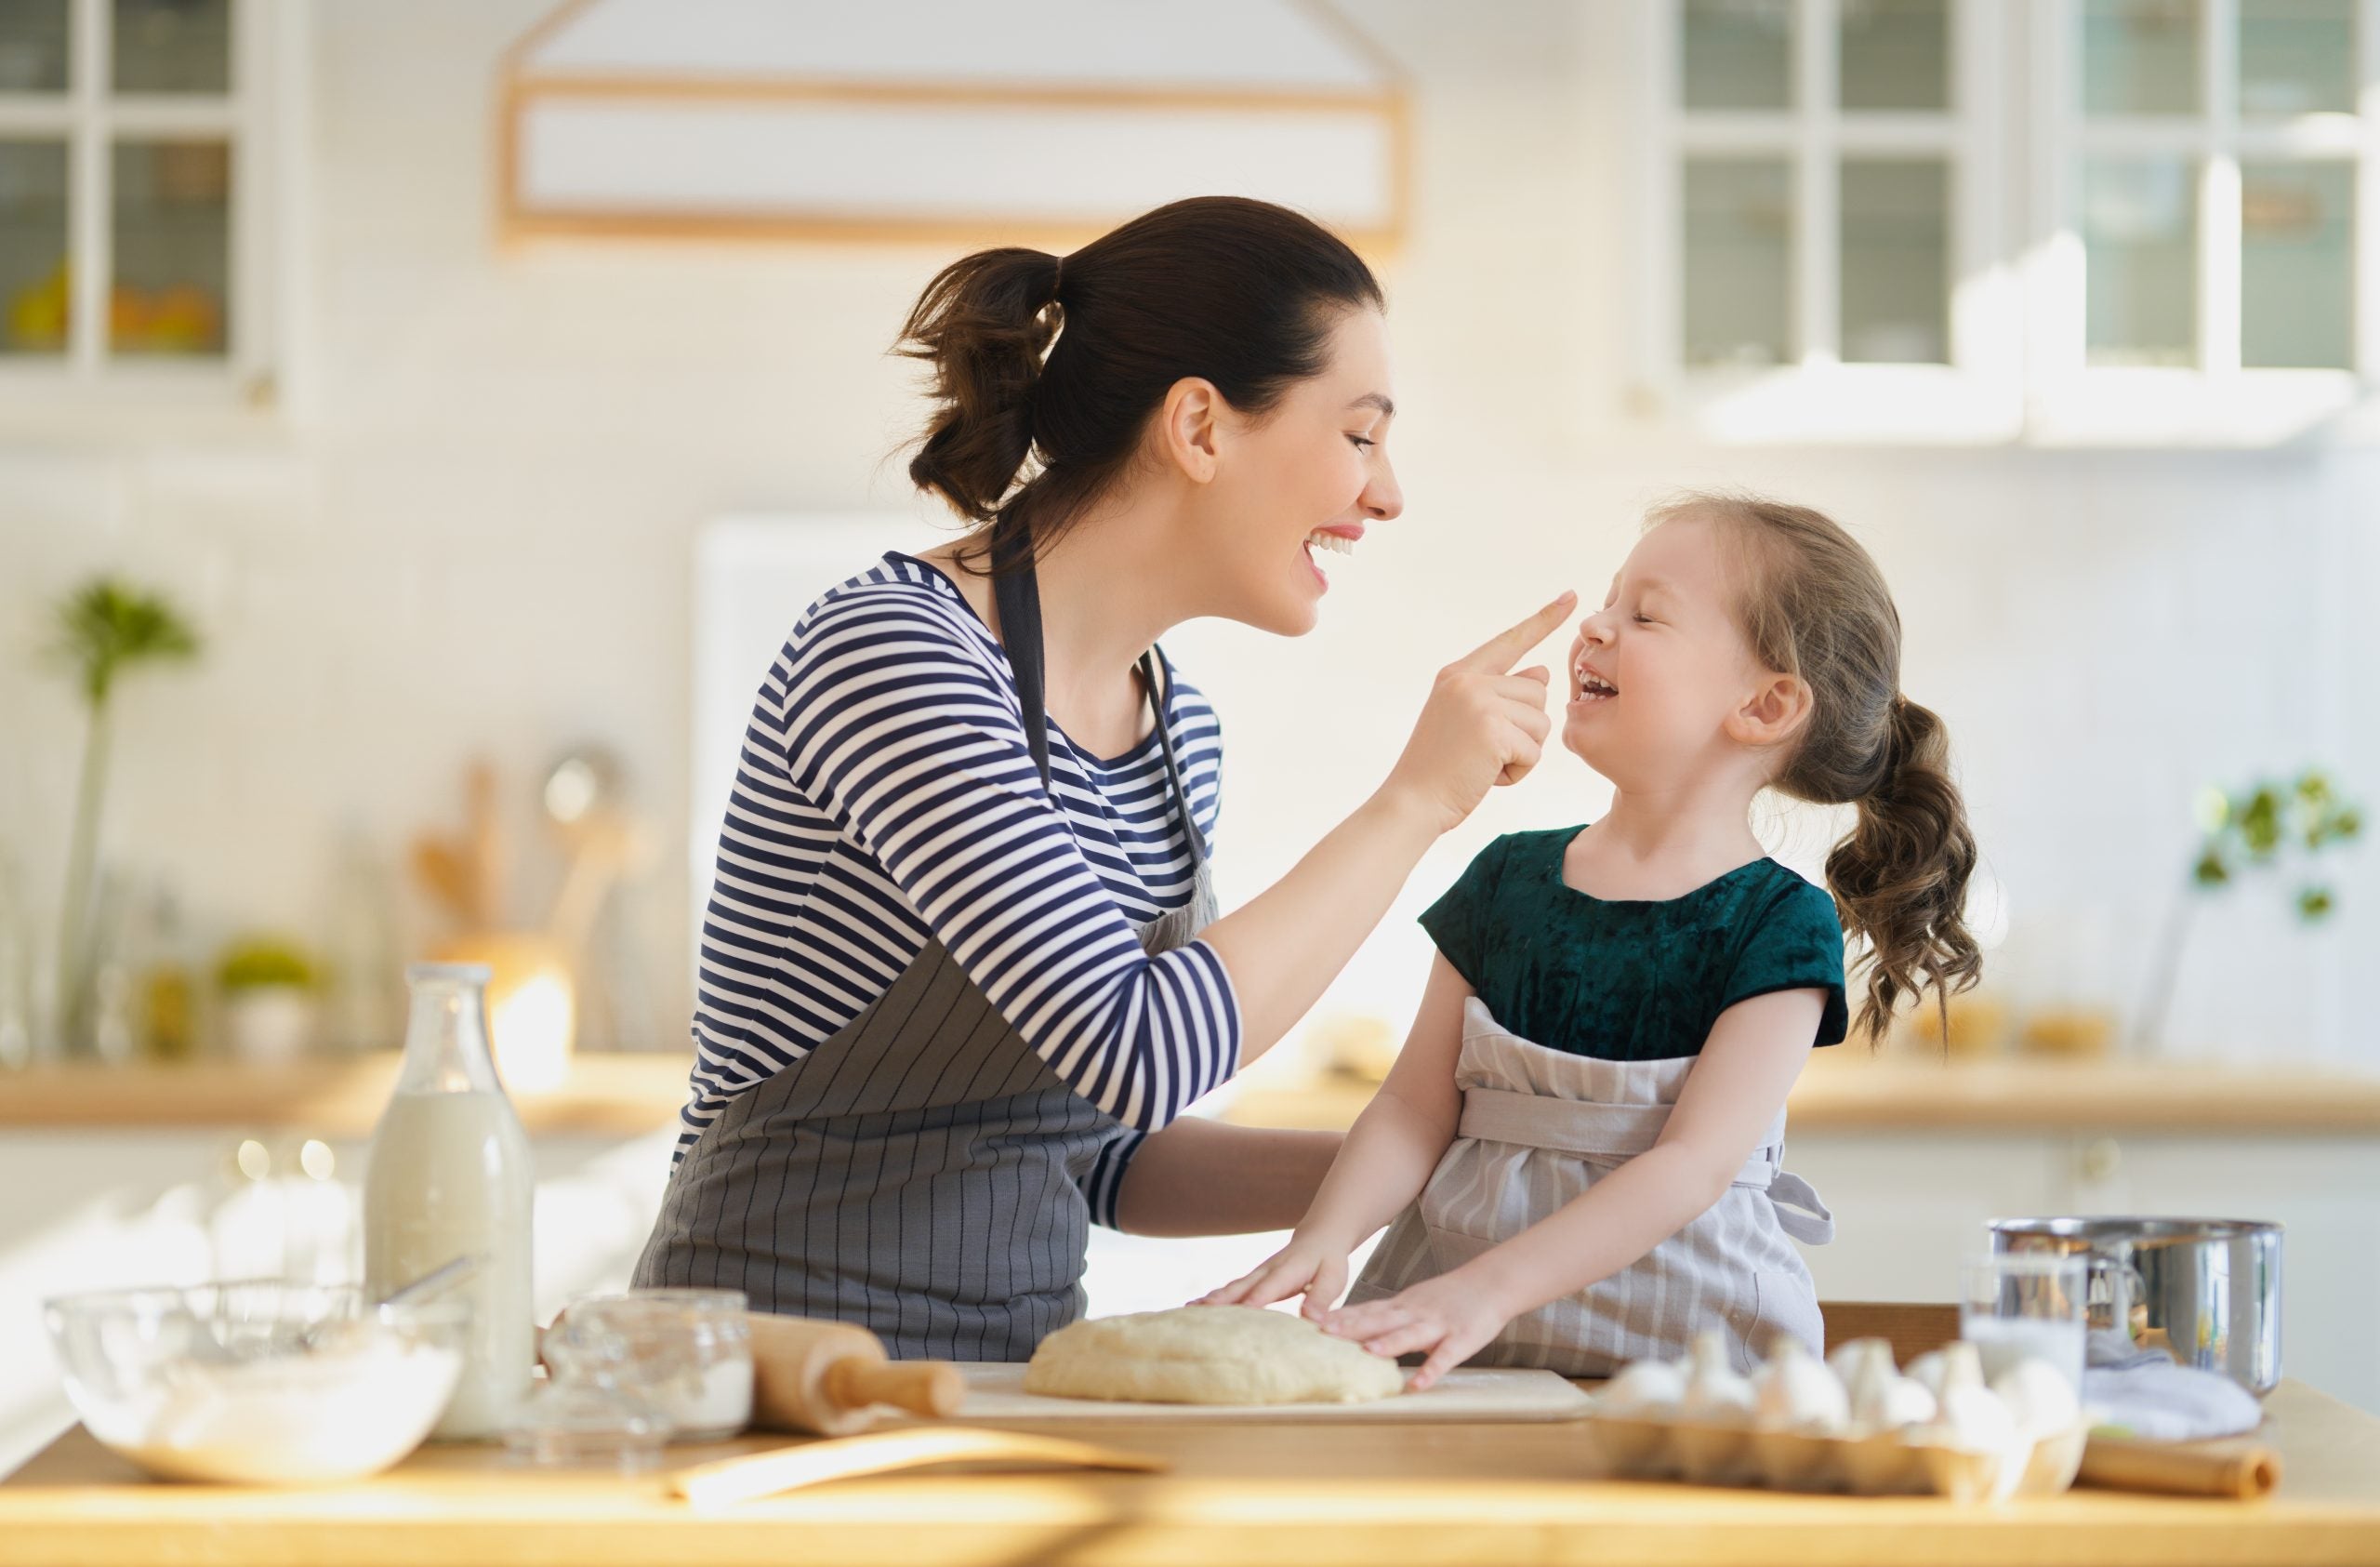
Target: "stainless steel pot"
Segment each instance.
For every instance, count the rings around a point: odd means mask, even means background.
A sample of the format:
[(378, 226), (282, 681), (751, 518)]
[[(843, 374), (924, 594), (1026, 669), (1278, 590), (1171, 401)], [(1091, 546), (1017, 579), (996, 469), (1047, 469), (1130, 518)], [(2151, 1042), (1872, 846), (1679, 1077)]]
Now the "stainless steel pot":
[(2184, 1364), (2222, 1372), (2261, 1398), (2281, 1380), (2282, 1226), (2274, 1222), (2094, 1215), (1993, 1220), (1989, 1224), (1994, 1253), (2046, 1253), (2104, 1258), (2110, 1265), (2095, 1276), (2091, 1311), (2092, 1329), (2118, 1328), (2139, 1348), (2162, 1348)]

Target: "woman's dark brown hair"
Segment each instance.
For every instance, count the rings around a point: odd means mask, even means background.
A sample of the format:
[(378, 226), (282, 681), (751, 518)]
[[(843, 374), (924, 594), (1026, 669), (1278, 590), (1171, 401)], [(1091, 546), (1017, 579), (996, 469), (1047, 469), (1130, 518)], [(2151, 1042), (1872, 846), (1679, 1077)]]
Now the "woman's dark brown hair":
[(1938, 716), (1899, 694), (1901, 625), (1888, 588), (1869, 553), (1841, 526), (1815, 510), (1752, 497), (1691, 493), (1656, 510), (1650, 525), (1683, 517), (1709, 518), (1732, 531), (1743, 546), (1738, 615), (1751, 649), (1767, 669), (1799, 678), (1813, 695), (1812, 711), (1771, 782), (1783, 794), (1818, 804), (1856, 803), (1856, 826), (1830, 853), (1825, 873), (1846, 933), (1864, 946), (1854, 973), (1865, 976), (1857, 1030), (1879, 1042), (1898, 1004), (1931, 989), (1939, 1007), (1980, 977), (1981, 953), (1964, 921), (1965, 892), (1978, 857), (1962, 799), (1950, 773), (1948, 734)]
[(1184, 199), (1144, 214), (1064, 258), (1019, 246), (979, 251), (950, 264), (926, 287), (905, 325), (898, 352), (931, 364), (935, 410), (907, 471), (915, 485), (937, 493), (977, 528), (961, 558), (980, 570), (994, 539), (1029, 541), (1036, 555), (1110, 489), (1132, 460), (1142, 431), (1178, 379), (1204, 377), (1237, 411), (1261, 417), (1293, 384), (1325, 369), (1331, 329), (1345, 310), (1383, 303), (1378, 282), (1350, 246), (1310, 219), (1281, 206), (1236, 197)]

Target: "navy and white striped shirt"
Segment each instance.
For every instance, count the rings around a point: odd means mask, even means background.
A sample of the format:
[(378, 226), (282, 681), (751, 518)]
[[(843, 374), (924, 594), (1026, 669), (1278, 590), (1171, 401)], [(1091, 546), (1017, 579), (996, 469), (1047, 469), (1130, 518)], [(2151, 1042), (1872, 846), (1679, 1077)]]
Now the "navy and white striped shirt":
[[(1231, 1073), (1239, 1051), (1239, 1007), (1219, 956), (1202, 941), (1153, 958), (1143, 951), (1134, 928), (1191, 901), (1195, 879), (1155, 733), (1118, 759), (1097, 759), (1050, 728), (1051, 790), (1045, 793), (1028, 749), (1012, 670), (998, 643), (947, 577), (911, 557), (889, 553), (879, 564), (826, 593), (802, 616), (760, 687), (731, 794), (701, 942), (691, 1099), (681, 1113), (680, 1158), (729, 1099), (797, 1063), (887, 990), (933, 936), (1074, 1092), (1143, 1133), (1161, 1127)], [(1167, 666), (1166, 719), (1196, 819), (1211, 843), (1221, 802), (1221, 730), (1213, 709)], [(1102, 1162), (1088, 1194), (1094, 1215), (1107, 1223), (1133, 1139)]]

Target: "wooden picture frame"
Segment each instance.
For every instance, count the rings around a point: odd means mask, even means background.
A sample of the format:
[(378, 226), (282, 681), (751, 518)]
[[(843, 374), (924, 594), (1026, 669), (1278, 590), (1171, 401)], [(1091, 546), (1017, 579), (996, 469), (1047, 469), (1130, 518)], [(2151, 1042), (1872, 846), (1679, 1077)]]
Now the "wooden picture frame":
[[(537, 191), (536, 139), (571, 137), (602, 139), (604, 115), (641, 116), (651, 132), (718, 136), (732, 122), (793, 136), (876, 124), (932, 134), (1003, 136), (1021, 145), (1046, 145), (1067, 135), (1163, 138), (1169, 126), (1250, 147), (1271, 134), (1377, 160), (1377, 187), (1361, 212), (1286, 197), (1363, 248), (1394, 248), (1408, 227), (1412, 154), (1408, 96), (1404, 73), (1322, 0), (1284, 0), (1313, 17), (1361, 58), (1379, 86), (1349, 88), (1238, 88), (1049, 81), (896, 79), (782, 74), (674, 74), (537, 69), (536, 53), (599, 0), (566, 0), (507, 49), (500, 67), (496, 145), (497, 231), (507, 244), (556, 238), (963, 245), (1008, 243), (1069, 250), (1150, 206), (1188, 192), (1084, 203), (1078, 211), (902, 205), (871, 201), (706, 202), (699, 198), (577, 200)], [(1260, 189), (1234, 193), (1286, 199)]]

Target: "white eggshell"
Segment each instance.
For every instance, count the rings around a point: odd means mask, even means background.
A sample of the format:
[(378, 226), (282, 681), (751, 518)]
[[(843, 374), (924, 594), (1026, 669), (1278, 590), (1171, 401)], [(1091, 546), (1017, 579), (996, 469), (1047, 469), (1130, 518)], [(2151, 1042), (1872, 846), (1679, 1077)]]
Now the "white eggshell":
[(1904, 1374), (1938, 1398), (1948, 1360), (1943, 1350), (1937, 1349), (1923, 1353), (1912, 1359), (1904, 1371)]
[(1936, 1420), (1930, 1426), (1911, 1428), (1926, 1432), (1925, 1441), (1967, 1452), (2000, 1453), (2011, 1448), (2017, 1439), (2016, 1421), (2006, 1402), (1985, 1387), (1954, 1385), (1945, 1388)]
[(1854, 1381), (1859, 1367), (1868, 1360), (1881, 1354), (1886, 1370), (1897, 1371), (1889, 1340), (1878, 1337), (1867, 1337), (1847, 1341), (1838, 1346), (1826, 1356), (1827, 1364), (1848, 1388)]
[(1739, 1422), (1751, 1416), (1756, 1405), (1752, 1385), (1729, 1366), (1726, 1341), (1717, 1333), (1704, 1333), (1695, 1341), (1679, 1411), (1683, 1418), (1718, 1424)]
[(1781, 1339), (1772, 1357), (1756, 1371), (1752, 1379), (1757, 1423), (1765, 1428), (1818, 1433), (1839, 1432), (1848, 1421), (1848, 1400), (1842, 1383), (1825, 1363), (1812, 1357), (1798, 1340)]
[(2029, 1360), (2018, 1361), (1992, 1382), (1991, 1388), (2008, 1407), (2019, 1433), (2033, 1441), (2070, 1429), (2080, 1422), (2081, 1409), (2075, 1392), (2063, 1374), (2043, 1361)]
[(1889, 1432), (1936, 1420), (1938, 1401), (1924, 1385), (1893, 1370), (1889, 1354), (1863, 1356), (1849, 1392), (1852, 1427), (1864, 1432)]
[(1686, 1392), (1686, 1375), (1683, 1365), (1647, 1359), (1627, 1366), (1603, 1389), (1599, 1402), (1604, 1410), (1614, 1414), (1666, 1414), (1676, 1411)]

